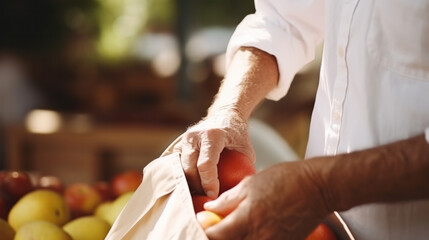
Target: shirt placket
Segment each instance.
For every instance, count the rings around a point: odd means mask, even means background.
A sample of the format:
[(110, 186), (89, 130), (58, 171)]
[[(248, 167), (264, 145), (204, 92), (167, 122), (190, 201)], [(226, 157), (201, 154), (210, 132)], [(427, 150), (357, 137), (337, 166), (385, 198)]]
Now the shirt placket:
[(330, 122), (326, 142), (325, 153), (329, 155), (336, 155), (339, 143), (339, 138), (340, 134), (344, 103), (346, 95), (348, 83), (348, 68), (346, 59), (347, 55), (347, 49), (350, 37), (350, 29), (354, 12), (358, 3), (358, 0), (346, 0), (344, 1), (340, 1), (343, 5), (342, 11), (339, 19), (340, 23), (338, 32), (337, 47), (337, 73), (333, 88), (333, 97), (332, 106), (330, 114)]

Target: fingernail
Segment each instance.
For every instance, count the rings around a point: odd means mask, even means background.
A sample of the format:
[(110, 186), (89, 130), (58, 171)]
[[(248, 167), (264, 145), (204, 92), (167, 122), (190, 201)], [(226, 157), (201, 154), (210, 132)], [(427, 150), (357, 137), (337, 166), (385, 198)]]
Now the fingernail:
[(207, 193), (206, 193), (208, 197), (212, 198), (212, 199), (216, 198), (214, 191), (207, 191)]

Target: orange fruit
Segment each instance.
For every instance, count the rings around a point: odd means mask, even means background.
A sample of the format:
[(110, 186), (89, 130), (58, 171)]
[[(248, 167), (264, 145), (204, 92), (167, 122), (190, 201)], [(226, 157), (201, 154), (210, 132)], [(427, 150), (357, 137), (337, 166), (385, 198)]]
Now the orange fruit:
[(204, 230), (205, 229), (216, 224), (221, 221), (222, 218), (217, 214), (213, 212), (205, 210), (203, 211), (201, 211), (196, 214), (196, 218)]
[(238, 184), (244, 177), (255, 174), (256, 170), (252, 162), (243, 154), (239, 152), (234, 150), (224, 149), (220, 155), (218, 166), (218, 177), (220, 184), (220, 194), (230, 189)]
[(323, 223), (321, 223), (304, 239), (307, 240), (337, 240), (337, 238), (335, 234), (330, 227)]
[(205, 203), (212, 200), (214, 200), (205, 195), (192, 195), (192, 200), (194, 208), (195, 213), (197, 213), (201, 211), (205, 210), (204, 207), (204, 203)]

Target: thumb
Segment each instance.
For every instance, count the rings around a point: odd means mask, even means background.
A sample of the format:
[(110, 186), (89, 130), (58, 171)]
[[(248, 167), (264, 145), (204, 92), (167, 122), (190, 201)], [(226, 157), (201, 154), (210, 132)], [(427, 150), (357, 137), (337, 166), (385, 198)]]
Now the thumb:
[(216, 213), (222, 216), (226, 216), (238, 207), (239, 204), (245, 199), (245, 195), (240, 190), (240, 185), (237, 186), (227, 191), (222, 194), (216, 199), (205, 203), (204, 206), (205, 209)]

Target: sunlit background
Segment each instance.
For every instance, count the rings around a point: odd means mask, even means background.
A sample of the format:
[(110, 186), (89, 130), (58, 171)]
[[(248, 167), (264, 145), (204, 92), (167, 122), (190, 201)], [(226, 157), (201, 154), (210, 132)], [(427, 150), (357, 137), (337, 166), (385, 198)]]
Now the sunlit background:
[[(215, 94), (225, 71), (225, 49), (235, 27), (244, 16), (254, 12), (253, 0), (207, 0), (203, 1), (189, 0), (2, 0), (0, 7), (0, 169), (19, 169), (59, 175), (67, 182), (107, 179), (117, 172), (131, 168), (142, 168), (150, 161), (159, 156), (168, 145), (189, 126), (203, 117)], [(297, 75), (289, 95), (278, 103), (266, 102), (259, 107), (253, 117), (275, 131), (301, 158), (304, 154), (310, 114), (312, 109), (317, 82), (320, 54), (318, 50), (318, 59)]]

